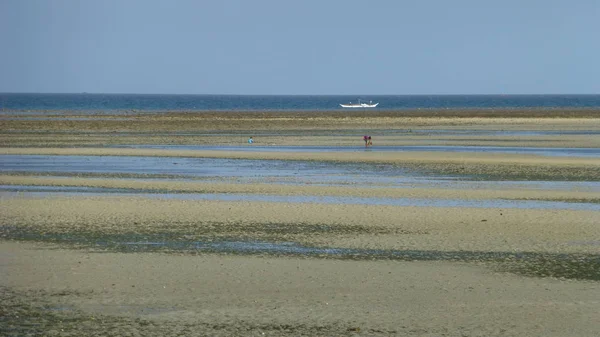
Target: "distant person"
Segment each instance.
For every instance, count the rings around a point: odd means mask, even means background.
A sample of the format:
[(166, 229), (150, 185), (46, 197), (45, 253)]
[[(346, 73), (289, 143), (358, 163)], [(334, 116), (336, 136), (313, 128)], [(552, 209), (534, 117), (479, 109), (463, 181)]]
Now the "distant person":
[(369, 136), (365, 135), (364, 137), (363, 135), (363, 139), (365, 143), (365, 147), (366, 147), (368, 146)]
[(372, 140), (371, 136), (368, 136), (368, 146), (372, 146)]
[(250, 144), (253, 144), (253, 139), (251, 136), (248, 140), (249, 145)]

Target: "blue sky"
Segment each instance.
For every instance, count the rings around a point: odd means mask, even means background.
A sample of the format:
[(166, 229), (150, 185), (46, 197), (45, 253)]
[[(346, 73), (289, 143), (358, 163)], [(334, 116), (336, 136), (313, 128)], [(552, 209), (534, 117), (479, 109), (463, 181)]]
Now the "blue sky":
[(460, 0), (330, 1), (236, 0), (203, 1), (105, 0), (0, 0), (0, 92), (172, 93), (191, 94), (580, 94), (600, 94), (600, 0), (547, 1), (537, 0), (472, 1)]

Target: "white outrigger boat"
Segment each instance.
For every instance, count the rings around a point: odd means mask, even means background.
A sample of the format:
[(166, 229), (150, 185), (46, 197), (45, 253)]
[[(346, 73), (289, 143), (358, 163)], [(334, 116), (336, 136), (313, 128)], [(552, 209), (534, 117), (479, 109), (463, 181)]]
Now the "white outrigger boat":
[(351, 103), (351, 102), (347, 104), (340, 104), (341, 107), (346, 108), (372, 108), (376, 107), (379, 103), (377, 103), (373, 104), (372, 101), (369, 101), (369, 103), (363, 103), (359, 100), (358, 99), (358, 103)]

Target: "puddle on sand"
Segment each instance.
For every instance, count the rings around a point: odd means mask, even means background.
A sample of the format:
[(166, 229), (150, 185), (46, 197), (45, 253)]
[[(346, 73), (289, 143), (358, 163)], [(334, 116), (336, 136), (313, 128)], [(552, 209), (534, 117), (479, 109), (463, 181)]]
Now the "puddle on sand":
[(0, 199), (13, 198), (23, 198), (32, 197), (37, 198), (99, 196), (117, 196), (140, 197), (154, 199), (183, 200), (197, 200), (241, 201), (256, 202), (336, 204), (347, 205), (368, 205), (391, 206), (448, 208), (491, 208), (514, 209), (550, 209), (583, 210), (600, 211), (600, 204), (595, 203), (572, 202), (533, 200), (511, 200), (497, 199), (493, 200), (477, 199), (472, 200), (466, 199), (405, 198), (346, 197), (342, 196), (292, 196), (253, 194), (219, 193), (193, 193), (172, 191), (165, 193), (158, 191), (150, 191), (119, 189), (102, 188), (47, 186), (22, 186), (0, 185)]
[(442, 261), (480, 263), (491, 263), (495, 269), (529, 276), (552, 277), (600, 281), (600, 254), (574, 254), (519, 252), (453, 251), (417, 250), (394, 250), (307, 246), (294, 242), (275, 242), (244, 240), (215, 240), (207, 239), (203, 241), (182, 239), (173, 234), (127, 234), (99, 235), (91, 233), (40, 233), (33, 230), (5, 226), (0, 228), (0, 237), (7, 239), (49, 242), (72, 245), (78, 248), (87, 247), (104, 250), (123, 252), (173, 252), (287, 256), (326, 258), (349, 260), (386, 260), (409, 261)]

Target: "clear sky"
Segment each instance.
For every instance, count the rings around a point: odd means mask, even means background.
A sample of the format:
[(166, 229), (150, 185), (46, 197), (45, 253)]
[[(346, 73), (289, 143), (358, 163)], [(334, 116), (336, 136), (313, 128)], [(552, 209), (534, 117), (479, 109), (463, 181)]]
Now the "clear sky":
[(369, 1), (345, 0), (163, 0), (0, 0), (0, 92), (180, 93), (185, 94), (584, 94), (600, 94), (600, 0), (378, 0)]

